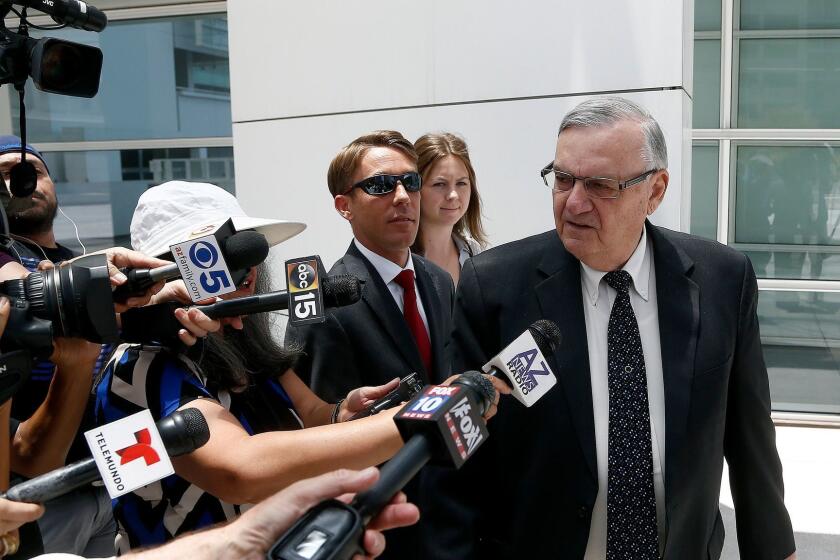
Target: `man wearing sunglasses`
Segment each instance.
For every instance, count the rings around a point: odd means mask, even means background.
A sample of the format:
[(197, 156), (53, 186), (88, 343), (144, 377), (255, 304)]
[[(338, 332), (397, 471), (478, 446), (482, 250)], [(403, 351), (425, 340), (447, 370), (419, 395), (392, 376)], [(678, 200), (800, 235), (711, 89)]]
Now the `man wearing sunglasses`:
[[(334, 402), (360, 383), (380, 385), (417, 371), (424, 384), (441, 382), (451, 374), (444, 346), (450, 334), (454, 287), (448, 273), (409, 250), (417, 235), (420, 212), (421, 180), (417, 170), (417, 155), (412, 144), (396, 131), (376, 131), (356, 139), (341, 150), (331, 163), (328, 172), (328, 187), (338, 214), (349, 222), (354, 238), (345, 255), (330, 269), (330, 274), (351, 274), (362, 280), (362, 301), (354, 305), (328, 310), (325, 323), (287, 329), (287, 341), (303, 345), (304, 356), (294, 369), (322, 399)], [(420, 558), (417, 528), (395, 530), (389, 537), (389, 545), (384, 557), (398, 559)], [(416, 482), (405, 489), (409, 499), (417, 500)]]
[(646, 219), (662, 202), (668, 183), (666, 145), (660, 126), (646, 110), (618, 96), (584, 101), (563, 118), (553, 160), (539, 172), (553, 203), (556, 230), (497, 247), (467, 261), (462, 272), (454, 315), (453, 366), (456, 371), (478, 368), (535, 320), (555, 320), (563, 334), (563, 345), (548, 358), (559, 382), (537, 404), (527, 409), (515, 401), (501, 406), (487, 442), (463, 468), (436, 481), (436, 491), (451, 501), (421, 513), (434, 538), (428, 557), (443, 560), (546, 558), (580, 559), (693, 560), (720, 558), (724, 535), (719, 502), (723, 462), (726, 458), (736, 510), (738, 540), (741, 558), (783, 559), (794, 554), (793, 532), (783, 499), (782, 472), (771, 419), (767, 372), (763, 361), (756, 310), (758, 291), (753, 269), (745, 255), (717, 243), (654, 226)]

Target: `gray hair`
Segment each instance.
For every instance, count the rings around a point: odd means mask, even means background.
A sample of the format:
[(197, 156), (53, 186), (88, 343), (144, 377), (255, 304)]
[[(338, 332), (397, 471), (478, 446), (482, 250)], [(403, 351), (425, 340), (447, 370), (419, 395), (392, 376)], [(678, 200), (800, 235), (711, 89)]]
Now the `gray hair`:
[(624, 120), (629, 120), (638, 122), (642, 130), (645, 141), (640, 157), (654, 169), (666, 169), (668, 164), (667, 155), (667, 149), (663, 133), (658, 123), (648, 111), (639, 105), (622, 97), (614, 96), (603, 96), (587, 100), (579, 104), (565, 115), (561, 123), (558, 134), (571, 127), (588, 127), (609, 125)]

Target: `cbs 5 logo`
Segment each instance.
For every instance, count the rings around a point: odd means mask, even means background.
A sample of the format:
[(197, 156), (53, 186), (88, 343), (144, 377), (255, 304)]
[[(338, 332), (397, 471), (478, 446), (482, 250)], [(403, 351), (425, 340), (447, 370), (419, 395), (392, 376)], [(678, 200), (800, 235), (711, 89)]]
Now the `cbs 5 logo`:
[(211, 244), (203, 241), (194, 244), (189, 251), (189, 256), (191, 263), (204, 270), (199, 276), (199, 281), (203, 289), (209, 293), (215, 293), (221, 290), (222, 287), (227, 288), (231, 286), (231, 281), (224, 269), (211, 270), (219, 263), (219, 254), (218, 249)]

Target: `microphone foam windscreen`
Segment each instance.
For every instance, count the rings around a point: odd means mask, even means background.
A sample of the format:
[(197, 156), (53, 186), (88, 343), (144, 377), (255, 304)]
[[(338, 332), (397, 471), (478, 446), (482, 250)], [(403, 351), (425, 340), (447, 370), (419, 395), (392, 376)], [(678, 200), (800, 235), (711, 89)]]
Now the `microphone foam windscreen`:
[(255, 231), (245, 230), (234, 234), (226, 239), (223, 243), (223, 248), (225, 259), (229, 269), (234, 270), (239, 270), (246, 269), (260, 264), (267, 258), (269, 251), (269, 245), (264, 235)]
[(323, 296), (325, 306), (332, 307), (338, 307), (352, 304), (358, 301), (361, 297), (361, 285), (359, 279), (352, 275), (345, 274), (341, 275), (334, 275), (326, 277), (323, 282)]
[(472, 387), (481, 394), (480, 397), (489, 406), (494, 400), (496, 395), (496, 391), (492, 383), (483, 375), (477, 371), (467, 371), (458, 376), (455, 382), (461, 382)]
[(188, 408), (180, 411), (186, 428), (186, 434), (193, 443), (195, 449), (202, 447), (209, 440), (210, 434), (209, 427), (203, 414), (197, 408)]
[(533, 323), (528, 329), (534, 338), (543, 354), (554, 353), (559, 347), (562, 341), (562, 334), (560, 329), (554, 321), (542, 319)]

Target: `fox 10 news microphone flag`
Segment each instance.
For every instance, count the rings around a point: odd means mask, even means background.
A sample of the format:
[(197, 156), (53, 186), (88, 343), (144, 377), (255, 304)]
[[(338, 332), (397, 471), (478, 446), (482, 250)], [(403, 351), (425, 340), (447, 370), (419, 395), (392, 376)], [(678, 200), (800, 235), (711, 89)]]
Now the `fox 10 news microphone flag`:
[(98, 480), (103, 480), (111, 498), (115, 498), (170, 475), (174, 472), (169, 458), (190, 453), (205, 444), (210, 438), (209, 428), (203, 414), (196, 408), (187, 408), (171, 414), (155, 423), (149, 411), (145, 410), (122, 419), (88, 431), (85, 435), (93, 456), (49, 472), (16, 485), (9, 489), (5, 495), (0, 496), (13, 501), (32, 503), (42, 503)]
[(547, 364), (546, 355), (552, 354), (559, 346), (562, 340), (560, 329), (553, 321), (543, 319), (537, 321), (486, 364), (481, 369), (486, 373), (504, 379), (512, 389), (512, 395), (526, 407), (530, 407), (546, 394), (556, 383), (556, 377)]
[(483, 417), (495, 399), (495, 390), (490, 382), (478, 372), (471, 371), (461, 375), (448, 386), (428, 386), (401, 409), (394, 419), (406, 443), (400, 451), (380, 469), (380, 478), (372, 488), (357, 495), (349, 505), (336, 500), (324, 501), (313, 508), (279, 539), (266, 556), (270, 560), (348, 560), (356, 554), (365, 555), (361, 542), (366, 525), (418, 472), (428, 461), (459, 468), (489, 436)]

